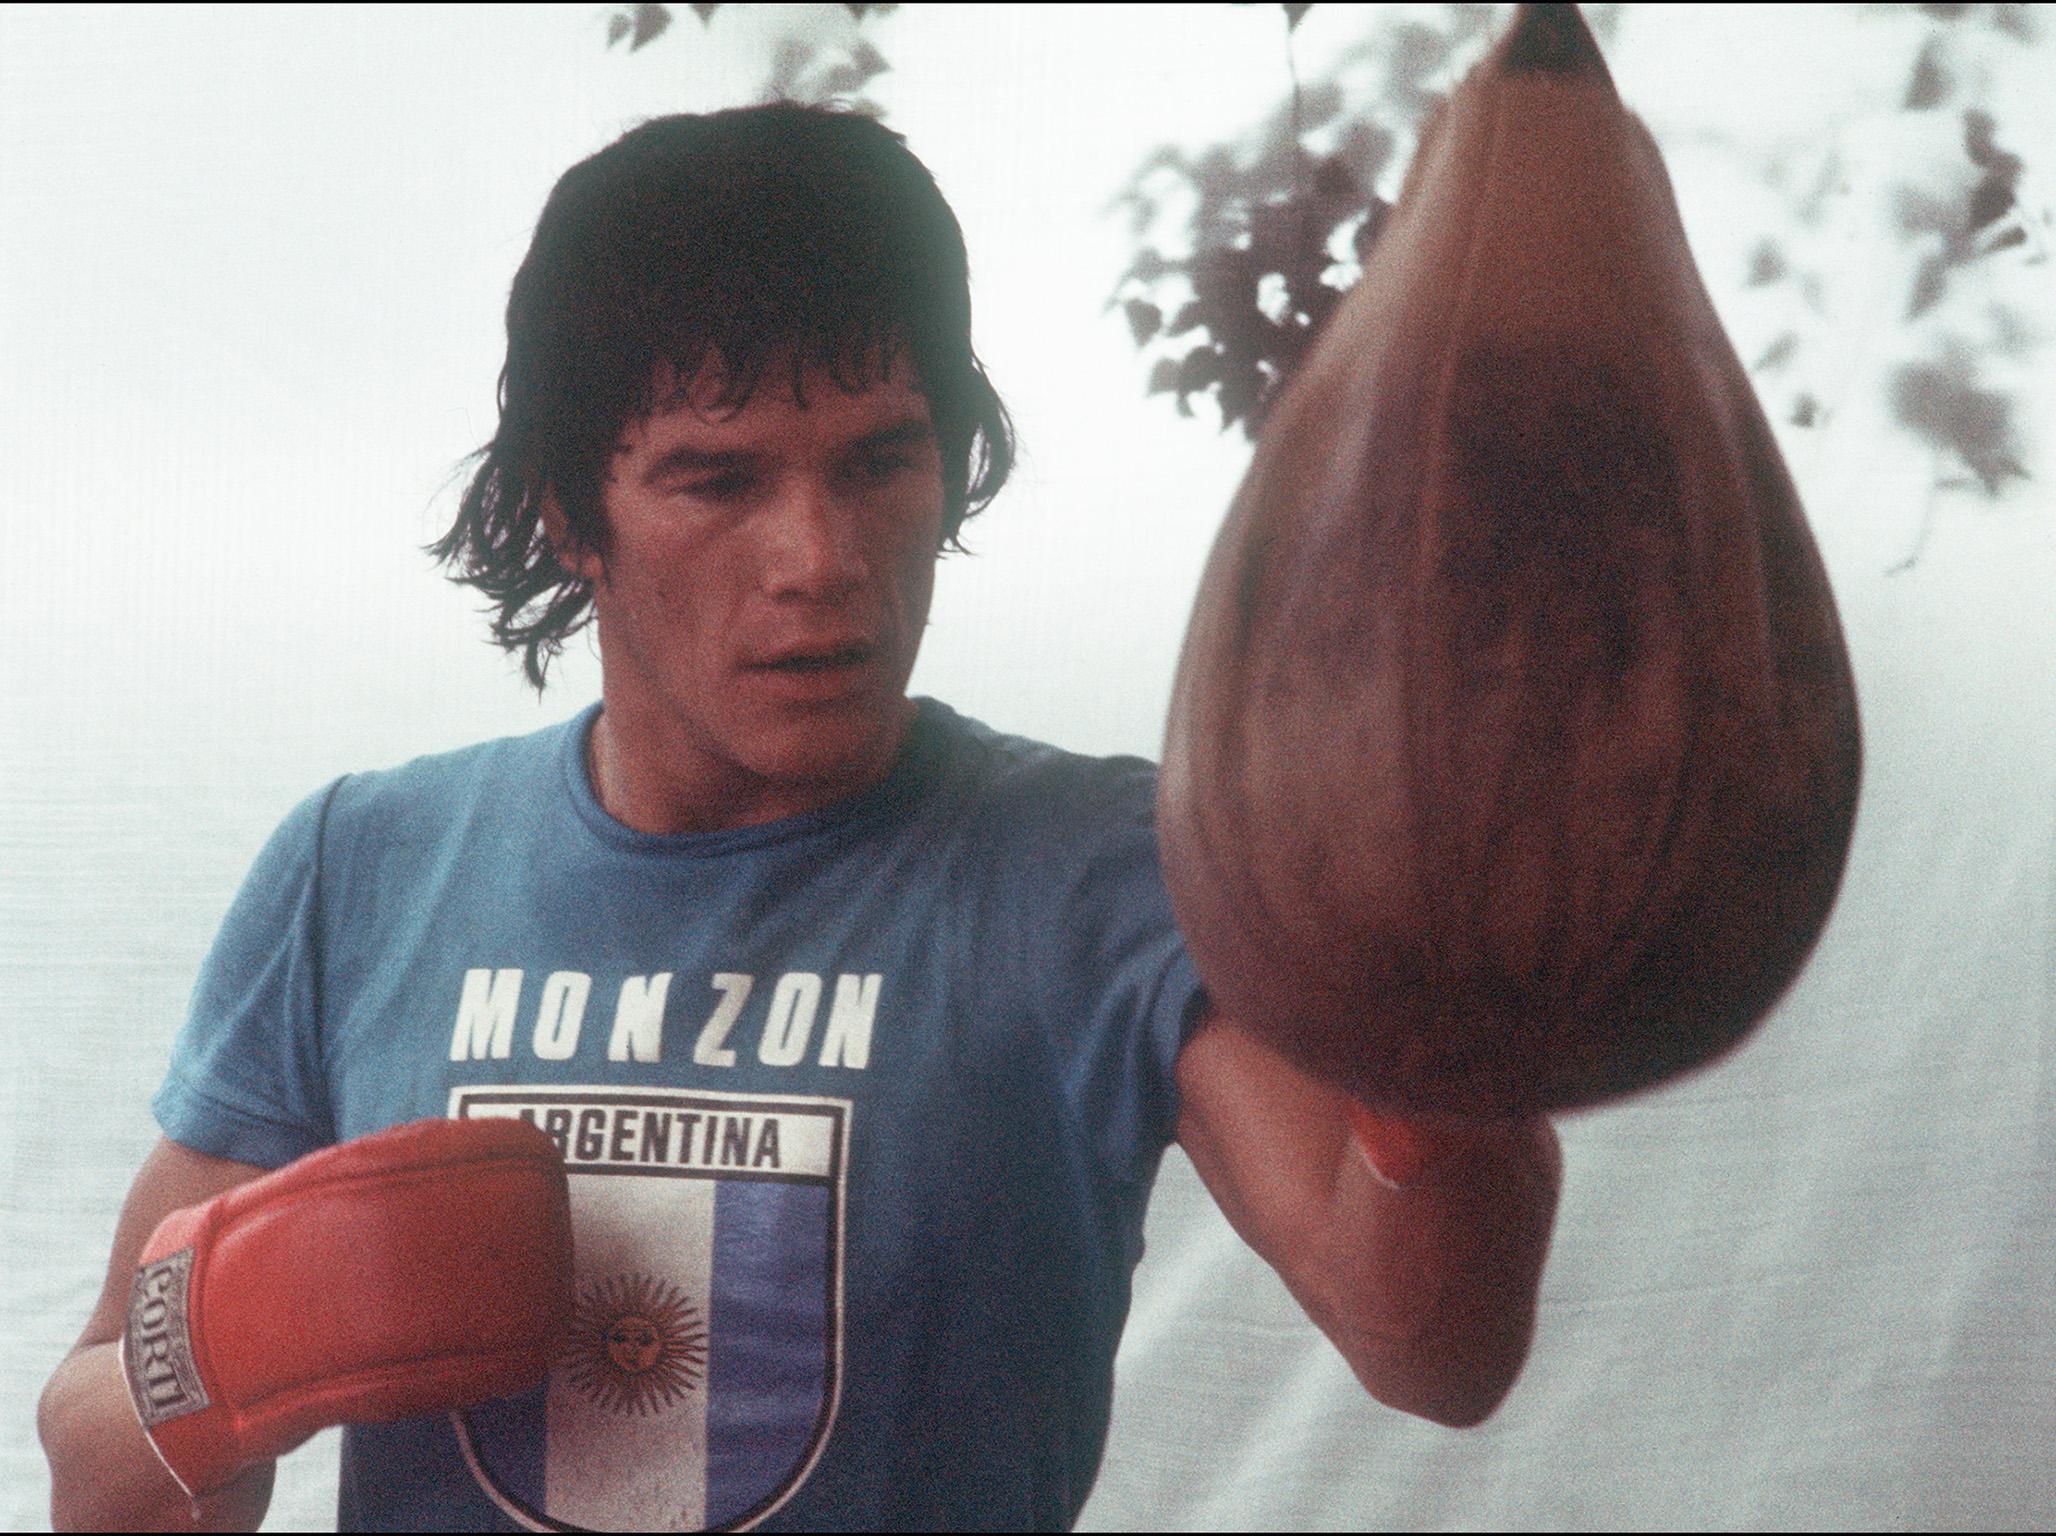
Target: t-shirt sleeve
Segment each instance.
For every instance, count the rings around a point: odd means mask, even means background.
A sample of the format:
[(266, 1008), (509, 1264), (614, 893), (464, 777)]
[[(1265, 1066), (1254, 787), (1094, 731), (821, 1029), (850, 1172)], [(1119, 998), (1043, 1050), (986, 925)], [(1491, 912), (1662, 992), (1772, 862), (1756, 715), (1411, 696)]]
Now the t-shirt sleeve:
[(1049, 776), (1039, 788), (1053, 800), (1025, 818), (1040, 834), (1021, 856), (1032, 909), (1021, 914), (1021, 951), (1032, 971), (1023, 981), (1044, 997), (1048, 1036), (1064, 1106), (1104, 1172), (1124, 1181), (1148, 1181), (1175, 1131), (1178, 1114), (1175, 1062), (1201, 1011), (1202, 987), (1176, 923), (1162, 876), (1154, 824), (1155, 768), (1139, 758), (1070, 759), (1065, 774)]
[(319, 1020), (320, 992), (321, 846), (334, 784), (297, 805), (264, 846), (230, 909), (196, 981), (185, 1023), (174, 1045), (167, 1077), (151, 1104), (161, 1128), (175, 1142), (209, 1155), (276, 1168), (335, 1140), (321, 1065)]

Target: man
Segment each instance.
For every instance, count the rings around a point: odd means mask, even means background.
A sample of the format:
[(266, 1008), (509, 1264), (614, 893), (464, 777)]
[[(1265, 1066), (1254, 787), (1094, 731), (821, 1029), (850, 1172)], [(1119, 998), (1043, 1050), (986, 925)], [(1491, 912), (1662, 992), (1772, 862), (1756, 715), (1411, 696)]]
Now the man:
[[(1226, 1212), (1383, 1402), (1455, 1426), (1491, 1413), (1524, 1360), (1560, 1170), (1548, 1124), (1430, 1125), (1369, 1117), (1207, 1008), (1157, 873), (1148, 764), (1083, 758), (999, 734), (907, 692), (941, 550), (1002, 485), (1012, 456), (1005, 414), (970, 349), (966, 258), (954, 216), (898, 137), (862, 117), (784, 106), (649, 122), (562, 178), (512, 290), (500, 424), (439, 553), (498, 604), (493, 630), (538, 683), (565, 636), (597, 619), (604, 698), (566, 726), (335, 783), (300, 806), (261, 855), (209, 958), (156, 1109), (165, 1132), (127, 1199), (101, 1303), (41, 1403), (58, 1527), (253, 1528), (267, 1506), (273, 1460), (254, 1452), (194, 1498), (140, 1424), (122, 1362), (136, 1260), (159, 1222), (333, 1144), (377, 1150), (383, 1128), (428, 1118), (529, 1120), (568, 1164), (577, 1271), (565, 1343), (547, 1382), (522, 1395), (346, 1430), (340, 1518), (345, 1528), (1056, 1528), (1072, 1523), (1097, 1471), (1144, 1206), (1163, 1146), (1175, 1135)], [(378, 1252), (333, 1254), (302, 1295), (243, 1299), (251, 1319), (377, 1290)], [(395, 1221), (476, 1206), (425, 1180)]]

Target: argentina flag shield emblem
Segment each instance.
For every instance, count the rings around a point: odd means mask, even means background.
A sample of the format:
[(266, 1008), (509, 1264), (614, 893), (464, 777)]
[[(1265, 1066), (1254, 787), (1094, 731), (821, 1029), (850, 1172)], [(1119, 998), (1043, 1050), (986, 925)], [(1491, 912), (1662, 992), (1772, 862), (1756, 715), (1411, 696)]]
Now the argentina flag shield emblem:
[(564, 1349), (543, 1387), (451, 1415), (466, 1462), (487, 1496), (511, 1519), (532, 1531), (746, 1530), (782, 1506), (807, 1478), (831, 1434), (841, 1386), (844, 1182), (850, 1108), (848, 1100), (794, 1096), (551, 1086), (456, 1089), (449, 1104), (452, 1118), (518, 1117), (539, 1125), (558, 1142), (568, 1169), (576, 1271), (574, 1311)]

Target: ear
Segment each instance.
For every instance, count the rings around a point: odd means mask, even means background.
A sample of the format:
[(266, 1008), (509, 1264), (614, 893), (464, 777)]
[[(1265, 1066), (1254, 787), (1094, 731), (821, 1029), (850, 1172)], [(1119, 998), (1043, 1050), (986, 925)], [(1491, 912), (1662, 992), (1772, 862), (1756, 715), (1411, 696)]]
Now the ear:
[(541, 515), (544, 531), (560, 564), (568, 571), (597, 586), (605, 577), (605, 563), (598, 554), (586, 548), (570, 530), (567, 519), (553, 490), (543, 492)]

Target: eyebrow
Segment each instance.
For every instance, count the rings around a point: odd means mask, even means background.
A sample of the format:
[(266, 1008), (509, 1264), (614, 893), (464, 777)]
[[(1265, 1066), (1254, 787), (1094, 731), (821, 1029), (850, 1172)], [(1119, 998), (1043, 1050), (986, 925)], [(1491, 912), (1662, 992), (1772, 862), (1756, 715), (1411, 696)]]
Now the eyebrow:
[[(665, 451), (650, 464), (641, 477), (644, 484), (654, 484), (681, 474), (703, 473), (754, 467), (763, 455), (751, 450), (710, 450), (682, 445)], [(937, 437), (932, 422), (924, 417), (910, 416), (868, 432), (847, 446), (848, 453), (861, 453), (934, 443)]]

